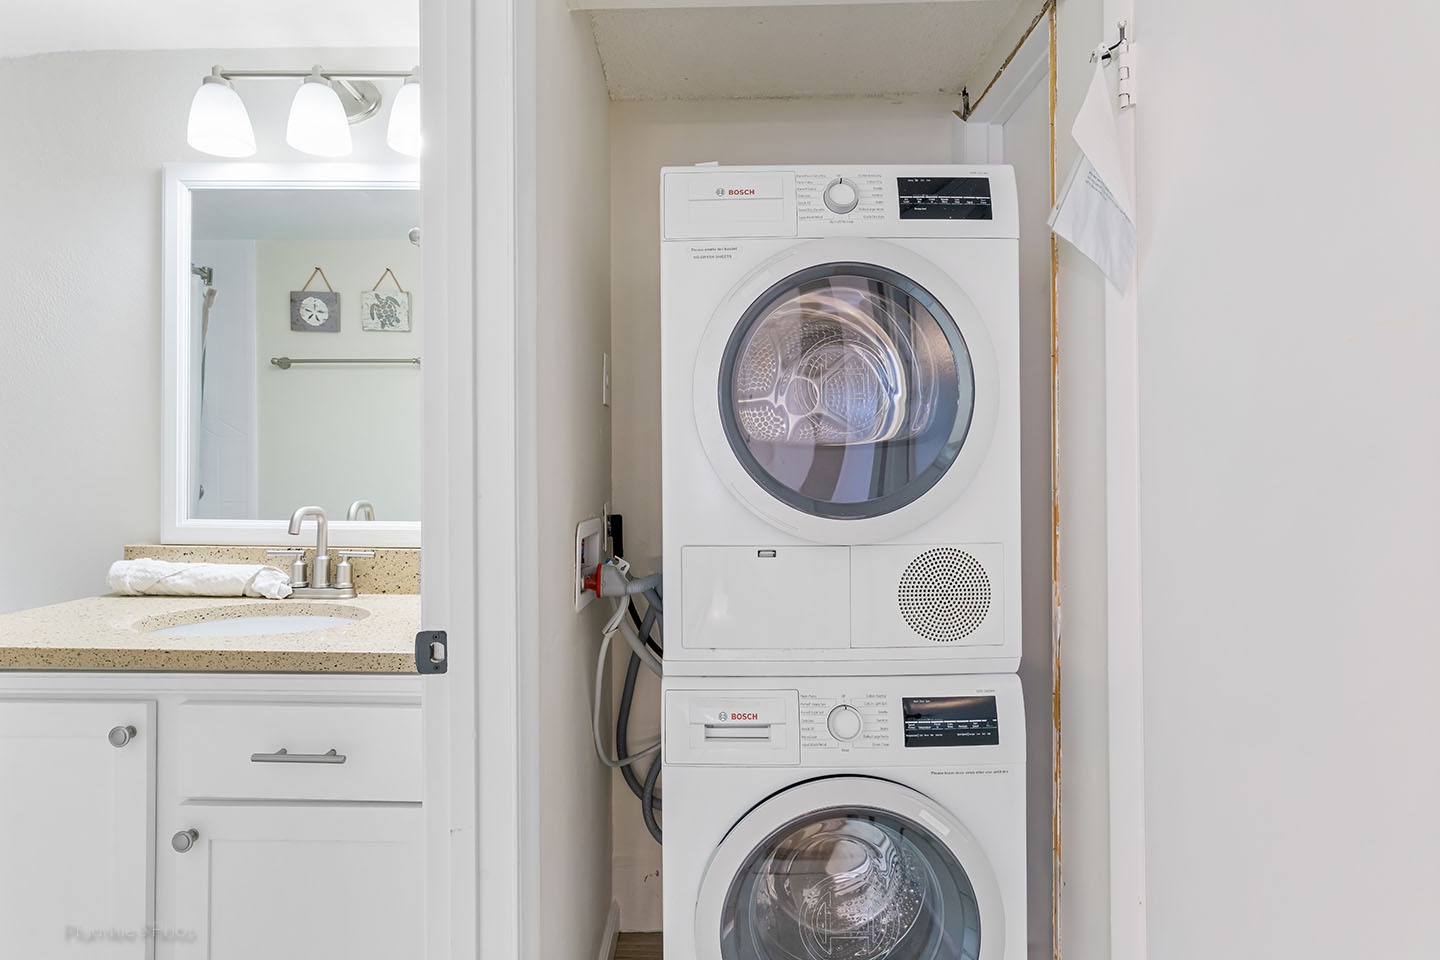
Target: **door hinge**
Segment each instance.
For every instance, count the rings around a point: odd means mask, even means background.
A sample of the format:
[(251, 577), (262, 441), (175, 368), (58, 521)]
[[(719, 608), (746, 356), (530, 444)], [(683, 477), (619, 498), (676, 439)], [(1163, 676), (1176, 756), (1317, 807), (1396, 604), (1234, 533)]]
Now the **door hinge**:
[(415, 643), (415, 660), (417, 672), (421, 674), (442, 674), (448, 671), (448, 658), (447, 635), (445, 631), (422, 631), (416, 634)]

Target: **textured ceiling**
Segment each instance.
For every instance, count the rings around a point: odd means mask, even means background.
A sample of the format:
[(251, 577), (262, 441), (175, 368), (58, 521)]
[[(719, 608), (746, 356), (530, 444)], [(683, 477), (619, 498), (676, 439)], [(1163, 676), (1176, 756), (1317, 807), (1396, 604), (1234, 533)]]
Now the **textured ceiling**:
[(958, 94), (1019, 8), (1021, 0), (856, 4), (588, 11), (612, 100), (771, 98), (814, 96), (868, 96), (902, 94)]
[(246, 0), (242, 3), (186, 0), (0, 0), (0, 58), (65, 51), (177, 49), (234, 49), (300, 47), (418, 47), (418, 0)]

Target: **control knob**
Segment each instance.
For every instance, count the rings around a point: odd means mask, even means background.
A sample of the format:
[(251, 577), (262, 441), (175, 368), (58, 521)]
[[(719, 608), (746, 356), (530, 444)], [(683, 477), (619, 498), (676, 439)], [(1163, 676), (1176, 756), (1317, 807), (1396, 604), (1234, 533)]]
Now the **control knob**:
[(853, 740), (860, 734), (862, 727), (862, 717), (856, 708), (847, 704), (841, 704), (831, 710), (827, 719), (827, 727), (831, 736), (837, 740), (847, 742)]
[(823, 193), (823, 200), (827, 208), (835, 214), (842, 215), (850, 213), (857, 207), (859, 200), (859, 190), (853, 182), (843, 178), (837, 178), (828, 184)]

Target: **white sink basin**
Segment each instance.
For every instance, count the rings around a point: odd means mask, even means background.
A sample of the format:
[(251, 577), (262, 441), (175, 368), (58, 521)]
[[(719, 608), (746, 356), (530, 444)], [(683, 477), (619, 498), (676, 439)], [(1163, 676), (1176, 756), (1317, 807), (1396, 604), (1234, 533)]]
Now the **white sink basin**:
[(151, 635), (179, 637), (226, 637), (267, 635), (308, 632), (354, 623), (356, 618), (303, 614), (236, 617), (201, 621), (150, 630)]

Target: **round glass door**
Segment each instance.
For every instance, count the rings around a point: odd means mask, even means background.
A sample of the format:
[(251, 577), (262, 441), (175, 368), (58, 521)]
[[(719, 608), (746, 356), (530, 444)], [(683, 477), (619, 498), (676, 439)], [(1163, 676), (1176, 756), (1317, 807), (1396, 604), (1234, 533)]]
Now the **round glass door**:
[(971, 880), (948, 846), (922, 825), (896, 813), (865, 807), (840, 807), (816, 811), (793, 820), (768, 835), (744, 860), (725, 894), (720, 921), (721, 960), (976, 960), (980, 954), (981, 912)]
[(967, 438), (975, 408), (975, 377), (970, 352), (956, 322), (937, 298), (916, 282), (895, 271), (867, 262), (820, 263), (788, 276), (765, 291), (740, 318), (724, 351), (719, 374), (719, 400), (723, 427), (731, 449), (748, 474), (772, 496), (809, 515), (835, 519), (863, 519), (893, 512), (916, 500), (936, 484), (956, 459)]

